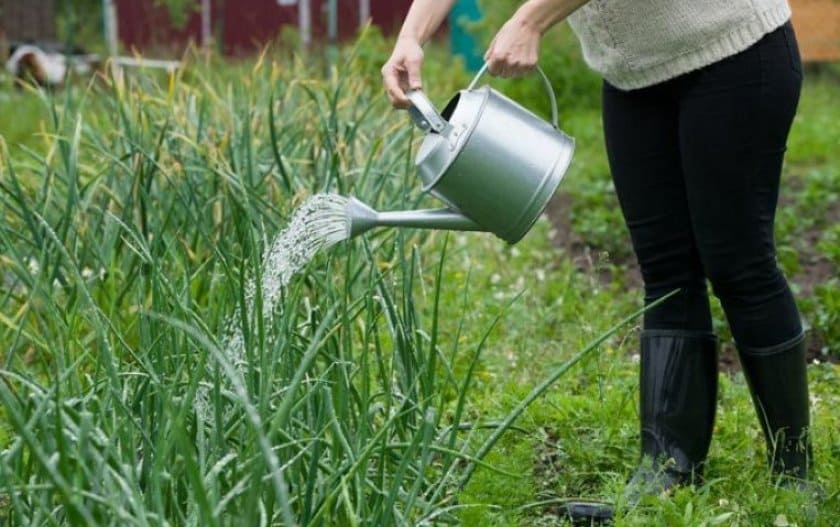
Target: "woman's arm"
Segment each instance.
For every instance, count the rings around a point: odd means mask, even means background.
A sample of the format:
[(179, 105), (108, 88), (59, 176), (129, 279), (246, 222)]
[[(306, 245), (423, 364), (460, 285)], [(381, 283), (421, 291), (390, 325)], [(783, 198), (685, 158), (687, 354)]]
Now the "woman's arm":
[(448, 14), (456, 0), (414, 0), (411, 5), (401, 28), (398, 38), (410, 38), (415, 40), (422, 45), (430, 38), (439, 27)]
[[(538, 60), (539, 40), (544, 32), (565, 18), (589, 0), (527, 0), (496, 34), (485, 56), (490, 72), (502, 76), (513, 76), (522, 74), (534, 68)], [(422, 88), (421, 69), (423, 58), (422, 45), (432, 36), (449, 12), (455, 0), (414, 0), (406, 16), (391, 56), (381, 70), (384, 85), (391, 103), (398, 108), (405, 108), (410, 105), (404, 91)]]
[(541, 34), (548, 30), (554, 25), (563, 20), (577, 9), (584, 4), (588, 3), (589, 0), (527, 0), (516, 12), (510, 20), (515, 19), (526, 25), (533, 27)]
[(396, 107), (401, 108), (408, 107), (409, 103), (405, 95), (406, 90), (421, 88), (421, 67), (423, 59), (422, 45), (432, 36), (449, 12), (455, 0), (415, 0), (411, 5), (403, 24), (391, 56), (381, 70), (384, 85), (391, 103)]
[(589, 0), (527, 0), (502, 27), (493, 39), (484, 57), (488, 64), (489, 71), (496, 75), (507, 77), (521, 75), (533, 69), (537, 65), (540, 38), (544, 32), (565, 18)]

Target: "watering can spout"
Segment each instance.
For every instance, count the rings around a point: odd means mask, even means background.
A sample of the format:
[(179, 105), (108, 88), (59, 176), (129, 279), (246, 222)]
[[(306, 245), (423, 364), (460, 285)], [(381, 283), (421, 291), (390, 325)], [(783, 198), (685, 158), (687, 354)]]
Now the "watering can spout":
[(366, 204), (353, 197), (349, 197), (346, 207), (348, 238), (353, 238), (360, 235), (377, 226), (377, 219), (378, 213)]
[(456, 211), (451, 209), (434, 209), (399, 211), (378, 212), (366, 204), (353, 197), (349, 197), (346, 208), (348, 231), (348, 237), (352, 238), (360, 235), (375, 227), (403, 227), (467, 231), (485, 231), (477, 223)]

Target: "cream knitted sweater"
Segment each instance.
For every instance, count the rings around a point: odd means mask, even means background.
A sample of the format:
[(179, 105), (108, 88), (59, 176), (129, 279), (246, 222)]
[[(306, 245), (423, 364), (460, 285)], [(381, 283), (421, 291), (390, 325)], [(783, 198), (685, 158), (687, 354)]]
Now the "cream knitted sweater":
[(791, 13), (787, 0), (591, 0), (567, 19), (580, 40), (586, 62), (612, 84), (620, 89), (634, 89), (651, 85), (702, 67), (744, 50), (789, 19)]

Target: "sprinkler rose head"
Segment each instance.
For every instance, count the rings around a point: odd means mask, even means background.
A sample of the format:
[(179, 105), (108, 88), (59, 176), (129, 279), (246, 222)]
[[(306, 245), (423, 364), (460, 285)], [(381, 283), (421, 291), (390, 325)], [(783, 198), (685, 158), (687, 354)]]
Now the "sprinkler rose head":
[(353, 197), (349, 197), (346, 206), (346, 212), (347, 216), (346, 220), (347, 238), (352, 238), (362, 234), (377, 226), (378, 213), (366, 204)]

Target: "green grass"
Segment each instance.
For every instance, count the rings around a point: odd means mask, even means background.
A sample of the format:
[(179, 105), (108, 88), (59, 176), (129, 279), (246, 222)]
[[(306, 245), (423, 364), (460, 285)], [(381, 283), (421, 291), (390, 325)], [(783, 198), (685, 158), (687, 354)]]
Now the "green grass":
[[(517, 422), (521, 430), (509, 432), (487, 459), (506, 471), (518, 473), (518, 477), (508, 477), (479, 469), (459, 499), (469, 507), (460, 514), (463, 525), (564, 525), (558, 518), (558, 502), (575, 497), (616, 500), (638, 457), (636, 333), (631, 327), (603, 345), (597, 355), (561, 379), (545, 396), (537, 400)], [(505, 334), (498, 335), (485, 353), (473, 411), (489, 420), (508, 412), (550, 369), (637, 302), (638, 293), (627, 291), (617, 284), (598, 284), (593, 277), (576, 272), (566, 260), (557, 261), (556, 251), (549, 243), (547, 224), (539, 224), (514, 254), (487, 241), (486, 254), (478, 240), (469, 245), (473, 261), (493, 263), (483, 276), (473, 272), (472, 280), (491, 288), (474, 292), (468, 304), (482, 306), (488, 293), (526, 291), (508, 313)], [(764, 463), (763, 439), (742, 374), (723, 374), (717, 421), (707, 475), (711, 483), (701, 489), (680, 491), (673, 501), (650, 502), (621, 518), (616, 525), (771, 525), (781, 514), (793, 525), (833, 525), (840, 512), (838, 469), (840, 465), (840, 420), (833, 410), (840, 399), (840, 367), (822, 363), (809, 368), (813, 405), (812, 410), (818, 481), (828, 490), (829, 499), (821, 505), (819, 520), (809, 521), (803, 511), (809, 503), (801, 497), (775, 488)]]
[[(576, 268), (571, 255), (553, 245), (551, 224), (543, 218), (521, 243), (511, 248), (487, 234), (378, 230), (321, 255), (291, 283), (269, 321), (241, 316), (246, 282), (261, 273), (260, 255), (305, 196), (324, 191), (356, 195), (383, 211), (425, 204), (411, 167), (413, 134), (405, 116), (387, 108), (376, 74), (389, 44), (371, 34), (325, 78), (323, 65), (284, 60), (222, 64), (197, 58), (183, 74), (170, 79), (138, 75), (65, 90), (53, 96), (4, 92), (0, 105), (17, 116), (0, 123), (4, 147), (0, 148), (0, 330), (0, 525), (368, 525), (558, 525), (557, 502), (575, 496), (616, 498), (637, 457), (635, 326), (632, 322), (611, 334), (609, 329), (640, 307), (640, 292)], [(723, 376), (721, 402), (706, 487), (679, 491), (672, 500), (650, 502), (620, 518), (618, 525), (766, 525), (785, 521), (803, 526), (802, 498), (776, 489), (763, 465), (762, 440), (743, 378)], [(837, 206), (838, 165), (830, 154), (840, 107), (829, 79), (806, 85), (785, 177), (798, 182), (780, 211), (779, 236), (784, 265), (801, 266), (799, 241), (814, 224), (822, 230), (813, 248), (836, 265), (837, 220), (826, 220)], [(562, 190), (571, 195), (570, 223), (604, 266), (619, 266), (630, 250), (609, 180), (597, 109), (565, 106), (563, 127), (578, 139), (577, 157)], [(840, 514), (840, 419), (833, 410), (840, 401), (837, 365), (811, 366), (817, 479), (829, 492), (816, 525), (833, 525)], [(830, 280), (803, 300), (807, 319), (835, 354), (838, 296)], [(430, 50), (426, 75), (433, 100), (440, 101), (468, 78)], [(240, 372), (222, 347), (225, 323), (235, 312), (246, 339), (247, 368)], [(212, 419), (204, 422), (192, 403), (201, 388), (211, 393)], [(567, 370), (569, 362), (599, 338), (607, 339)], [(538, 395), (533, 390), (558, 370), (563, 374)]]
[(47, 113), (42, 102), (36, 97), (14, 91), (9, 80), (0, 77), (0, 112), (4, 117), (2, 127), (2, 135), (6, 143), (18, 147), (23, 146), (33, 148), (37, 148), (44, 143), (38, 138), (47, 117)]

